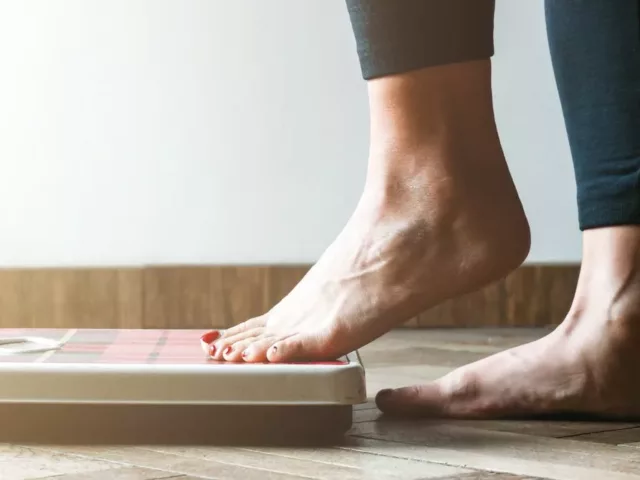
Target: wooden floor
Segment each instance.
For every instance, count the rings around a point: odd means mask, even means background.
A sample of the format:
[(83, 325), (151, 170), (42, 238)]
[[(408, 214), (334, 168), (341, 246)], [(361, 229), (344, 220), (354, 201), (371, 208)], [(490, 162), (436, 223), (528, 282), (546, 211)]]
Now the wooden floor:
[[(344, 443), (330, 448), (132, 447), (73, 447), (0, 445), (0, 480), (40, 479), (78, 480), (227, 479), (232, 480), (343, 479), (403, 479), (407, 480), (440, 479), (481, 480), (542, 479), (591, 480), (640, 479), (640, 424), (523, 421), (377, 421), (378, 413), (372, 402), (356, 407), (354, 426)], [(382, 388), (417, 383), (438, 377), (454, 367), (537, 337), (545, 332), (539, 330), (447, 330), (395, 331), (362, 350), (370, 395)]]

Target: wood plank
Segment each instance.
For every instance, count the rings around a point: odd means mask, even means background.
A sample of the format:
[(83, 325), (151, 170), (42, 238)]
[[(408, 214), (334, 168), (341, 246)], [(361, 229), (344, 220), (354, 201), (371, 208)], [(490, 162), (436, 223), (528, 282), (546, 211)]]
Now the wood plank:
[(421, 384), (438, 379), (452, 370), (452, 367), (442, 367), (426, 365), (412, 365), (408, 366), (392, 366), (367, 368), (367, 390), (370, 396), (375, 396), (379, 390), (390, 388), (398, 388), (410, 385)]
[(555, 325), (562, 321), (570, 307), (577, 282), (580, 269), (573, 265), (557, 265), (552, 268), (545, 266), (533, 266), (529, 268), (521, 268), (512, 273), (504, 280), (505, 296), (504, 312), (506, 319), (505, 325), (512, 326), (538, 326)]
[[(145, 268), (143, 275), (143, 294), (144, 316), (141, 326), (145, 328), (190, 328), (205, 327), (214, 324), (214, 313), (212, 309), (212, 271), (206, 267), (165, 267), (163, 268)], [(218, 320), (223, 316), (219, 315)]]
[[(547, 290), (547, 285), (543, 284), (542, 269), (538, 268), (532, 268), (509, 275), (504, 281), (505, 290), (509, 290), (509, 296), (505, 300), (504, 309), (505, 323), (510, 326), (517, 325), (534, 326), (549, 324), (551, 319), (546, 318), (547, 311), (546, 306), (548, 301)], [(532, 295), (538, 301), (529, 301)]]
[(630, 427), (617, 429), (613, 430), (613, 429), (603, 431), (604, 429), (586, 434), (576, 435), (571, 437), (572, 440), (617, 445), (623, 444), (632, 445), (636, 443), (640, 443), (640, 425), (635, 424), (635, 427), (631, 428)]
[(250, 467), (226, 462), (223, 458), (209, 458), (205, 459), (187, 458), (183, 456), (134, 447), (109, 448), (65, 447), (62, 452), (105, 461), (116, 462), (144, 468), (158, 469), (178, 475), (188, 475), (207, 479), (226, 480), (295, 480), (315, 478), (309, 475), (295, 475), (260, 467)]
[(463, 324), (468, 325), (502, 325), (504, 321), (503, 307), (505, 291), (503, 282), (497, 282), (480, 290), (457, 298), (451, 299), (419, 315), (417, 319), (417, 327), (452, 327)]
[[(572, 303), (577, 284), (580, 271), (579, 266), (573, 265), (558, 265), (553, 269), (541, 267), (542, 277), (540, 284), (545, 285), (547, 289), (546, 298), (546, 306), (543, 312), (545, 318), (542, 324), (557, 325), (564, 319)], [(515, 317), (510, 324), (518, 327), (520, 325)], [(537, 283), (533, 288), (538, 288)]]
[[(226, 326), (236, 325), (252, 318), (266, 313), (271, 306), (269, 301), (270, 287), (273, 283), (273, 279), (269, 280), (269, 267), (234, 267), (221, 269), (222, 288), (216, 292), (217, 298), (224, 306), (224, 311)], [(283, 277), (292, 274), (297, 275), (297, 270), (287, 269), (282, 272)]]
[(443, 476), (469, 472), (470, 470), (407, 460), (382, 459), (378, 456), (329, 448), (246, 448), (240, 449), (218, 448), (166, 448), (155, 449), (155, 451), (202, 460), (211, 460), (222, 459), (226, 464), (240, 465), (253, 468), (261, 468), (271, 471), (323, 479), (358, 480), (392, 479), (415, 480), (424, 480)]
[(300, 282), (310, 269), (310, 266), (288, 266), (284, 268), (276, 266), (271, 266), (266, 269), (266, 275), (265, 279), (266, 285), (266, 294), (267, 308), (276, 304), (281, 300)]
[(366, 403), (358, 404), (353, 407), (354, 411), (374, 409), (378, 409), (377, 408), (373, 399), (368, 399)]
[[(438, 348), (484, 353), (492, 353), (522, 344), (536, 340), (550, 332), (552, 328), (532, 327), (505, 328), (501, 327), (465, 327), (464, 329), (454, 328), (431, 328), (419, 330), (411, 329), (398, 329), (388, 332), (384, 337), (384, 343), (380, 345), (380, 349), (403, 348), (410, 346), (432, 346)], [(365, 348), (369, 349), (376, 349), (378, 344), (374, 342)]]
[[(150, 265), (124, 268), (57, 268), (0, 270), (0, 287), (4, 293), (0, 300), (0, 327), (153, 328), (225, 328), (266, 312), (290, 291), (309, 269), (308, 265), (291, 266), (269, 265), (262, 266), (218, 265), (184, 266), (156, 266)], [(579, 266), (525, 265), (503, 280), (471, 294), (450, 300), (404, 323), (406, 327), (540, 326), (558, 324), (571, 303)]]
[(381, 411), (375, 407), (374, 408), (358, 410), (354, 410), (353, 419), (353, 424), (368, 422), (376, 421), (382, 419), (383, 415)]
[[(529, 420), (467, 420), (446, 419), (430, 421), (435, 425), (445, 425), (467, 427), (490, 431), (517, 433), (540, 437), (561, 438), (570, 438), (574, 440), (593, 441), (599, 443), (621, 444), (631, 441), (640, 441), (640, 429), (640, 425), (631, 423), (617, 423), (566, 421)], [(377, 421), (388, 421), (374, 405), (370, 408), (354, 410), (353, 424)]]
[(539, 461), (533, 459), (521, 458), (515, 454), (507, 457), (490, 453), (476, 453), (466, 449), (462, 451), (455, 448), (426, 448), (422, 445), (368, 438), (353, 438), (350, 446), (343, 448), (396, 458), (411, 459), (454, 466), (458, 465), (482, 471), (504, 473), (526, 477), (531, 476), (554, 480), (603, 480), (638, 480), (640, 475), (615, 472), (608, 468), (600, 469)]
[(258, 315), (265, 313), (281, 292), (281, 285), (295, 283), (287, 280), (290, 276), (297, 279), (300, 273), (297, 269), (283, 269), (280, 275), (269, 274), (269, 267), (149, 267), (144, 270), (144, 296), (145, 314), (143, 323), (145, 328), (227, 328)]
[(360, 352), (363, 363), (369, 368), (383, 367), (390, 365), (400, 365), (404, 366), (423, 365), (452, 368), (457, 367), (485, 358), (489, 354), (458, 350), (442, 349), (434, 347), (412, 346), (405, 346), (407, 347), (396, 349), (387, 349), (383, 351), (363, 348)]
[[(462, 475), (473, 472), (469, 469), (407, 459), (389, 457), (351, 450), (338, 448), (308, 449), (298, 448), (294, 449), (254, 448), (251, 450), (263, 454), (277, 457), (283, 462), (289, 462), (293, 460), (327, 464), (334, 466), (345, 466), (359, 471), (358, 479), (394, 478), (406, 480), (424, 480), (428, 479)], [(344, 478), (337, 475), (337, 479)], [(335, 478), (322, 476), (322, 478)]]
[(527, 420), (447, 420), (446, 425), (469, 427), (489, 431), (517, 433), (540, 437), (561, 438), (568, 438), (574, 440), (580, 440), (582, 435), (590, 434), (596, 432), (602, 433), (607, 432), (614, 433), (638, 425), (633, 423), (611, 422), (612, 423), (600, 422), (566, 421)]
[(114, 466), (111, 462), (93, 458), (79, 458), (72, 455), (35, 448), (13, 445), (0, 445), (0, 478), (6, 479), (27, 480), (65, 474), (76, 474), (87, 475), (93, 472), (109, 470)]
[[(408, 421), (359, 423), (353, 426), (352, 434), (360, 438), (361, 445), (372, 448), (357, 449), (385, 455), (398, 456), (475, 469), (556, 479), (606, 479), (640, 478), (640, 459), (632, 449), (592, 444), (565, 439), (544, 438), (518, 434), (483, 430), (424, 421)], [(370, 443), (371, 439), (383, 443)]]
[(152, 450), (162, 453), (198, 460), (213, 460), (222, 459), (227, 464), (236, 465), (301, 476), (308, 476), (312, 471), (315, 478), (340, 478), (346, 480), (356, 480), (362, 478), (361, 473), (356, 469), (344, 466), (337, 466), (324, 463), (315, 463), (268, 455), (255, 452), (221, 447), (217, 448), (175, 448), (166, 447), (162, 448), (156, 448)]
[(476, 472), (453, 477), (443, 477), (436, 480), (544, 480), (544, 479), (526, 476), (488, 472)]
[[(52, 476), (41, 479), (44, 480), (169, 480), (188, 480), (188, 477), (181, 475), (176, 476), (173, 472), (163, 472), (159, 470), (125, 466), (123, 467), (118, 466), (107, 470), (93, 472), (75, 473)], [(191, 480), (199, 480), (195, 477), (191, 477)]]
[(142, 313), (141, 297), (142, 293), (142, 281), (141, 270), (134, 268), (111, 268), (109, 269), (52, 269), (0, 270), (0, 327), (5, 328), (19, 327), (76, 328), (136, 328), (141, 325)]

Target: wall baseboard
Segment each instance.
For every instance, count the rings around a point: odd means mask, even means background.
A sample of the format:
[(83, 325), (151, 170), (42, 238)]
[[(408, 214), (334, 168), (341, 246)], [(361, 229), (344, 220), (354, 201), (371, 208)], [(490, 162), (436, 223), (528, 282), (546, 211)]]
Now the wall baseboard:
[[(308, 270), (309, 266), (155, 266), (135, 268), (86, 268), (0, 269), (0, 327), (81, 328), (225, 328), (265, 312), (291, 290)], [(526, 327), (555, 325), (561, 321), (570, 306), (579, 273), (579, 265), (525, 265), (502, 280), (479, 291), (444, 303), (407, 322), (406, 327), (486, 327), (503, 326)]]

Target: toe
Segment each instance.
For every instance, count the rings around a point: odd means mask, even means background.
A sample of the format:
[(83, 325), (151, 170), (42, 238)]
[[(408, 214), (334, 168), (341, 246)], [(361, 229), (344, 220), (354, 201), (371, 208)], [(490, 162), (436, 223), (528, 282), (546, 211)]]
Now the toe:
[(485, 416), (494, 405), (491, 397), (483, 394), (481, 378), (472, 368), (464, 367), (454, 371), (437, 381), (426, 384), (382, 391), (377, 395), (376, 402), (379, 408), (388, 415), (406, 416), (474, 418)]
[(210, 348), (210, 356), (216, 360), (226, 360), (225, 351), (237, 343), (250, 338), (257, 338), (263, 333), (264, 329), (259, 327), (250, 329), (237, 333), (236, 335), (223, 337), (214, 342)]
[(396, 416), (426, 416), (437, 417), (445, 415), (447, 403), (445, 396), (437, 383), (418, 385), (396, 389), (391, 389), (380, 391), (375, 400), (378, 407), (385, 414)]
[(244, 361), (250, 363), (258, 363), (267, 361), (267, 351), (277, 342), (282, 338), (270, 335), (258, 338), (244, 348), (242, 355)]
[(247, 347), (257, 340), (257, 337), (249, 337), (238, 341), (228, 346), (223, 350), (222, 355), (225, 361), (234, 362), (240, 362), (244, 361), (243, 355)]
[(264, 333), (264, 328), (258, 327), (244, 331), (232, 336), (226, 337), (221, 338), (217, 343), (227, 346), (236, 344), (250, 338), (257, 338), (261, 337)]
[(209, 355), (210, 348), (213, 342), (219, 338), (220, 338), (220, 332), (216, 330), (210, 331), (201, 336), (200, 340), (201, 346), (205, 353)]
[(261, 316), (246, 321), (231, 328), (227, 330), (222, 333), (222, 338), (232, 337), (248, 330), (256, 328), (264, 327), (266, 324), (266, 316)]
[(296, 361), (302, 361), (310, 359), (319, 360), (330, 359), (325, 355), (323, 355), (320, 347), (320, 343), (317, 338), (312, 336), (293, 335), (289, 337), (281, 339), (274, 343), (266, 352), (268, 362), (277, 363)]

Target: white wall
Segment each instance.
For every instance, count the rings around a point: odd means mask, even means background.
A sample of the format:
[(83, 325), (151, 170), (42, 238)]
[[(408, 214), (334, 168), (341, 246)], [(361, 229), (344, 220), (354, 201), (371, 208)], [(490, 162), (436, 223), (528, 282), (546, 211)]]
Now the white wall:
[[(345, 223), (361, 192), (366, 163), (368, 132), (366, 95), (343, 0), (0, 0), (0, 265), (86, 265), (164, 263), (265, 263), (314, 261)], [(533, 226), (534, 247), (529, 261), (573, 261), (579, 258), (579, 236), (575, 217), (573, 176), (547, 50), (541, 3), (501, 1), (497, 13), (496, 102), (502, 138)]]
[(575, 181), (568, 143), (549, 55), (542, 1), (529, 1), (498, 0), (496, 15), (496, 55), (494, 59), (494, 95), (496, 112), (500, 134), (513, 176), (520, 193), (531, 224), (533, 241), (529, 262), (578, 262), (581, 255), (581, 241), (577, 218)]

